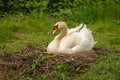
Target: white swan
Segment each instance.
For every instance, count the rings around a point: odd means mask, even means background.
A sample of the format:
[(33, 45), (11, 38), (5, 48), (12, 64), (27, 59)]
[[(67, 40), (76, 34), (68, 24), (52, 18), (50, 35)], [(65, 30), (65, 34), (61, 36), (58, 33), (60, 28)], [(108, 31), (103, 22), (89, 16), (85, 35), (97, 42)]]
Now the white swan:
[(55, 25), (53, 29), (53, 34), (55, 34), (57, 30), (60, 30), (60, 34), (54, 38), (55, 39), (51, 42), (50, 43), (47, 48), (47, 52), (54, 53), (65, 53), (67, 54), (80, 52), (90, 50), (94, 47), (94, 39), (90, 30), (88, 29), (86, 24), (82, 25), (84, 24), (80, 24), (78, 27), (70, 29), (67, 28), (67, 24), (65, 22), (61, 21), (59, 23), (58, 21)]

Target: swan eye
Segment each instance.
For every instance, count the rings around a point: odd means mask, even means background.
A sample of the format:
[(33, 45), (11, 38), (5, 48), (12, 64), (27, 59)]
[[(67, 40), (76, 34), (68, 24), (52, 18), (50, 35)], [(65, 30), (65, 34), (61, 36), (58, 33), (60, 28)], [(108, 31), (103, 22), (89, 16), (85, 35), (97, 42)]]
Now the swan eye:
[(53, 34), (55, 34), (56, 33), (58, 29), (58, 25), (55, 25), (53, 29)]
[(60, 25), (55, 25), (53, 29), (54, 30), (58, 29), (58, 26)]

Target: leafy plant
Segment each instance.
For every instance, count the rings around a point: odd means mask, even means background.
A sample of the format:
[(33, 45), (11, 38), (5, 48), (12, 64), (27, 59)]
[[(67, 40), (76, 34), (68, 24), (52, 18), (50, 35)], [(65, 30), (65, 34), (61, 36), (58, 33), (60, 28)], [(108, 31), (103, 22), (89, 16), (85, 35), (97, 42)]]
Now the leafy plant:
[(55, 71), (53, 71), (54, 77), (55, 77), (54, 80), (69, 80), (69, 76), (68, 78), (64, 72), (66, 71), (64, 71), (66, 67), (65, 65), (59, 65), (57, 66)]

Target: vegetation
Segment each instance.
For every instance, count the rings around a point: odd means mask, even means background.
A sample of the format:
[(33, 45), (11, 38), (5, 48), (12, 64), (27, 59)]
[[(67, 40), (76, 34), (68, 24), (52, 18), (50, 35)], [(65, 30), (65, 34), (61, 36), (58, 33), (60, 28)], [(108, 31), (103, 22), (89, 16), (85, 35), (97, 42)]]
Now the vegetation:
[[(46, 47), (49, 42), (55, 37), (51, 34), (54, 23), (60, 20), (66, 21), (69, 27), (74, 27), (78, 25), (82, 22), (86, 23), (91, 30), (97, 43), (94, 48), (98, 48), (103, 49), (103, 48), (107, 49), (111, 51), (111, 53), (106, 52), (107, 56), (102, 56), (94, 63), (90, 64), (91, 68), (83, 69), (83, 73), (82, 76), (78, 74), (72, 77), (78, 80), (119, 80), (120, 78), (120, 68), (119, 70), (120, 62), (120, 53), (119, 55), (120, 49), (120, 4), (119, 6), (120, 2), (119, 0), (56, 0), (58, 1), (50, 0), (0, 0), (0, 50), (0, 54), (4, 53), (5, 52), (9, 52), (11, 53), (20, 51), (24, 49), (28, 45), (40, 46), (44, 46)], [(55, 75), (58, 74), (55, 79), (59, 79), (61, 76), (62, 80), (67, 80), (72, 78), (65, 75), (63, 70), (61, 70), (65, 68), (64, 66), (58, 66), (54, 72)], [(36, 80), (47, 80), (47, 78), (44, 74), (40, 79), (36, 78)], [(28, 80), (30, 80), (29, 77)]]
[(119, 64), (120, 65), (119, 61), (120, 61), (119, 55), (118, 57), (114, 52), (114, 54), (112, 53), (113, 54), (109, 56), (105, 56), (101, 57), (96, 61), (99, 63), (93, 64), (91, 70), (93, 71), (86, 73), (88, 74), (83, 74), (85, 75), (81, 78), (83, 79), (79, 78), (78, 80), (102, 80), (100, 79), (105, 80), (119, 80), (120, 79), (119, 75), (120, 76), (119, 66), (118, 68)]

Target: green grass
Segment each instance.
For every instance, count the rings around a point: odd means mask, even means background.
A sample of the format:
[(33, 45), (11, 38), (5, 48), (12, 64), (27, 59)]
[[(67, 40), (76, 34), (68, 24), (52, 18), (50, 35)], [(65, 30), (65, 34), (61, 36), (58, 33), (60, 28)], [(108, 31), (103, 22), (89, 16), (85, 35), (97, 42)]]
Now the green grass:
[[(8, 17), (1, 18), (0, 21), (0, 53), (3, 53), (4, 51), (9, 52), (16, 52), (21, 50), (25, 48), (26, 46), (31, 44), (37, 46), (46, 46), (48, 42), (50, 42), (55, 36), (51, 34), (54, 23), (58, 21), (53, 18), (47, 17), (40, 17), (22, 16), (23, 17), (17, 16), (6, 16)], [(98, 21), (94, 23), (89, 23), (88, 26), (92, 31), (94, 37), (97, 42), (97, 43), (95, 46), (95, 48), (106, 48), (110, 50), (111, 50), (112, 53), (110, 55), (106, 56), (102, 56), (94, 63), (90, 65), (91, 67), (89, 71), (83, 70), (83, 75), (81, 76), (77, 75), (76, 79), (81, 80), (119, 80), (120, 78), (120, 67), (119, 69), (120, 63), (120, 59), (117, 52), (114, 51), (120, 51), (120, 46), (119, 48), (120, 42), (120, 21), (118, 20), (109, 20), (109, 21), (102, 22), (104, 21)], [(61, 73), (62, 67), (60, 66), (58, 66), (58, 70), (54, 71), (54, 73), (55, 75), (59, 73), (60, 74), (56, 76), (59, 78), (60, 77), (64, 77), (61, 79), (67, 80), (71, 78), (66, 77), (63, 70)], [(80, 24), (80, 22), (75, 22), (71, 20), (67, 21), (69, 20), (66, 21), (69, 27), (74, 27)], [(47, 80), (46, 76), (44, 74), (43, 77), (42, 76), (41, 80)], [(38, 80), (37, 76), (36, 79), (37, 80)], [(57, 71), (59, 72), (56, 72)]]
[(54, 19), (53, 21), (52, 18), (46, 19), (48, 18), (35, 18), (26, 16), (22, 17), (14, 17), (8, 16), (10, 17), (7, 17), (0, 19), (0, 25), (1, 23), (0, 28), (0, 50), (4, 50), (7, 51), (5, 50), (12, 52), (17, 51), (22, 49), (27, 45), (32, 44), (38, 46), (36, 45), (40, 46), (45, 43), (50, 41), (52, 37), (53, 37), (55, 36), (51, 36), (52, 31), (52, 27), (54, 23)]
[(120, 54), (118, 57), (118, 55), (114, 53), (115, 54), (112, 54), (108, 56), (103, 56), (99, 58), (96, 62), (97, 63), (92, 64), (92, 66), (89, 72), (85, 73), (82, 77), (83, 78), (78, 78), (78, 80), (119, 80), (120, 78), (120, 66), (119, 68), (120, 64), (119, 61), (120, 63)]
[(93, 35), (94, 35), (96, 41), (98, 42), (96, 46), (94, 47), (99, 48), (106, 48), (111, 49), (120, 50), (120, 46), (119, 48), (120, 42), (120, 34), (119, 36), (120, 32), (120, 26), (119, 28), (120, 23), (116, 21), (113, 21), (103, 22), (100, 21), (94, 24), (91, 24), (89, 25), (92, 31), (93, 31)]
[[(75, 0), (74, 6), (76, 7), (72, 8), (65, 8), (60, 10), (60, 12), (48, 13), (46, 14), (51, 15), (53, 15), (53, 17), (55, 13), (56, 18), (52, 18), (45, 15), (43, 13), (41, 14), (35, 12), (31, 12), (31, 14), (27, 16), (23, 16), (23, 14), (19, 15), (20, 16), (12, 15), (6, 15), (2, 18), (1, 16), (0, 19), (0, 53), (1, 55), (4, 51), (5, 52), (11, 53), (20, 51), (25, 48), (29, 45), (40, 46), (47, 46), (47, 42), (48, 43), (53, 40), (55, 36), (51, 34), (54, 23), (60, 20), (62, 20), (66, 21), (69, 27), (74, 27), (80, 24), (80, 22), (85, 22), (92, 31), (94, 38), (97, 43), (94, 48), (104, 48), (111, 51), (111, 53), (106, 52), (104, 53), (108, 55), (106, 56), (104, 55), (99, 57), (95, 62), (90, 64), (90, 68), (84, 68), (77, 73), (73, 72), (67, 72), (63, 70), (68, 67), (64, 66), (66, 65), (58, 65), (56, 69), (56, 70), (53, 71), (53, 73), (56, 77), (53, 79), (58, 80), (76, 80), (120, 80), (120, 54), (119, 55), (120, 49), (120, 7), (119, 5), (120, 1), (118, 0), (109, 0), (93, 1), (93, 2), (89, 0), (87, 1), (81, 0)], [(49, 80), (46, 75), (42, 75), (41, 79), (38, 74), (34, 79), (35, 80)], [(28, 80), (32, 80), (32, 78), (26, 77), (23, 79)], [(66, 73), (72, 74), (75, 76), (70, 77)], [(83, 3), (84, 4), (79, 3), (82, 1)], [(55, 9), (56, 7), (54, 9), (50, 9), (51, 11)], [(12, 77), (15, 75), (9, 75)]]

